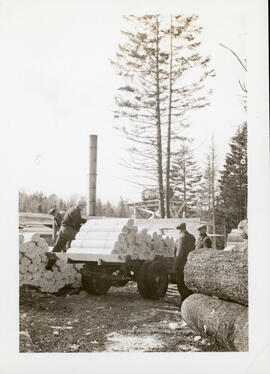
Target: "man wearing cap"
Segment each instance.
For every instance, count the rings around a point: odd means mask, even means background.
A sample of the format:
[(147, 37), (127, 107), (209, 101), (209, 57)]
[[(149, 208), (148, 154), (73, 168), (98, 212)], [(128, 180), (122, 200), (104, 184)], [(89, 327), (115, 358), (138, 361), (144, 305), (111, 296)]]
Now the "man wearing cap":
[(186, 286), (184, 282), (184, 267), (187, 261), (187, 258), (190, 252), (194, 250), (195, 246), (195, 237), (186, 230), (186, 223), (182, 223), (176, 227), (180, 232), (173, 267), (173, 269), (176, 273), (176, 279), (179, 292), (181, 296), (181, 303), (187, 297), (192, 293)]
[[(81, 226), (81, 225), (87, 221), (81, 217), (81, 211), (85, 208), (86, 204), (84, 200), (80, 200), (76, 202), (76, 206), (71, 208), (66, 212), (62, 221), (58, 236), (55, 244), (53, 248), (52, 252), (57, 252), (66, 251), (66, 244), (71, 241), (75, 239), (75, 237)], [(56, 261), (56, 260), (50, 258), (45, 269), (50, 270)]]
[(207, 232), (207, 226), (204, 224), (199, 226), (198, 225), (197, 229), (199, 232), (199, 236), (196, 242), (195, 250), (196, 249), (207, 248), (211, 248), (212, 246), (212, 242), (210, 238), (208, 236), (206, 232)]
[(53, 216), (53, 243), (57, 242), (56, 241), (58, 231), (59, 232), (61, 225), (62, 220), (64, 215), (64, 213), (59, 212), (56, 207), (52, 207), (54, 208), (50, 209), (49, 214)]

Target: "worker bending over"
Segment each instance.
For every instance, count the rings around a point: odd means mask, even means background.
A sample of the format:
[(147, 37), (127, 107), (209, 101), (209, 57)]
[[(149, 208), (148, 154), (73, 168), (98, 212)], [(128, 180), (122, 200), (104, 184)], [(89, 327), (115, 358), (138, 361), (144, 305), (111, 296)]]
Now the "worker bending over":
[(62, 220), (64, 215), (64, 213), (59, 212), (56, 207), (53, 207), (49, 212), (49, 214), (53, 216), (53, 244), (55, 244), (57, 237), (57, 235), (60, 229)]
[[(57, 252), (66, 251), (66, 244), (74, 240), (77, 233), (80, 229), (81, 225), (87, 221), (81, 217), (81, 212), (84, 208), (86, 206), (86, 202), (84, 200), (80, 200), (76, 202), (76, 206), (71, 208), (66, 212), (62, 221), (58, 236), (55, 244), (51, 252)], [(50, 270), (54, 264), (55, 264), (56, 260), (50, 258), (45, 269)]]

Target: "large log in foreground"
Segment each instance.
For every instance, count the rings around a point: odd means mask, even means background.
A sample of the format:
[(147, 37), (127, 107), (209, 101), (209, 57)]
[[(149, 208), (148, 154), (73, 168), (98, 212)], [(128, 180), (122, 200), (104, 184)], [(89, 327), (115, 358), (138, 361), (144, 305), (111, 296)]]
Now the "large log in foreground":
[(194, 294), (185, 299), (181, 307), (181, 313), (183, 318), (192, 329), (199, 332), (203, 336), (208, 336), (214, 338), (215, 340), (229, 351), (235, 351), (248, 352), (248, 307), (235, 303), (222, 300), (208, 296), (199, 294)]
[(189, 254), (184, 270), (184, 278), (186, 286), (193, 292), (216, 296), (222, 299), (230, 301), (234, 301), (241, 304), (248, 305), (248, 264), (247, 251), (224, 251), (209, 249), (198, 249)]

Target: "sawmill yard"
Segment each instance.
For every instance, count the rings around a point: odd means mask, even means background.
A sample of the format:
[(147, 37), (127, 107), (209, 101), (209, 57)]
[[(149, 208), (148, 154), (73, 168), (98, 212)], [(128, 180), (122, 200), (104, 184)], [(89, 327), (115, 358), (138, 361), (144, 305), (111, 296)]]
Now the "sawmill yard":
[[(244, 240), (235, 243), (234, 247), (231, 251), (200, 248), (189, 254), (185, 268), (185, 284), (193, 293), (182, 302), (177, 286), (172, 264), (176, 242), (172, 236), (162, 235), (166, 223), (168, 230), (170, 220), (155, 219), (147, 221), (120, 218), (118, 219), (91, 219), (83, 225), (66, 253), (51, 253), (51, 249), (45, 239), (36, 232), (31, 234), (22, 230), (19, 236), (20, 302), (20, 352), (183, 352), (248, 351), (248, 331), (247, 244)], [(52, 269), (47, 269), (48, 257), (55, 257)], [(243, 221), (238, 228), (247, 234), (247, 222)], [(158, 232), (152, 229), (158, 225), (162, 226)], [(170, 223), (175, 226), (174, 220)]]
[(32, 290), (22, 293), (20, 300), (20, 352), (137, 352), (202, 352), (225, 351), (210, 338), (204, 338), (189, 328), (182, 318), (179, 305), (180, 299), (176, 285), (169, 285), (166, 296), (159, 300), (146, 300), (139, 296), (136, 283), (130, 282), (124, 287), (118, 288), (112, 287), (108, 294), (100, 296), (89, 295), (83, 290), (77, 289), (75, 292), (68, 288), (58, 296), (47, 294)]

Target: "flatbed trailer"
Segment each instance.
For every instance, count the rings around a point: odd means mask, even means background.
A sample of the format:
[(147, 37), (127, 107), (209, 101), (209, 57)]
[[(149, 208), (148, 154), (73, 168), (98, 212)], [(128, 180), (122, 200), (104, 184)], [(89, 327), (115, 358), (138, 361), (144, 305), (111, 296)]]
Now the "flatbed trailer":
[[(106, 294), (111, 287), (123, 287), (130, 281), (136, 281), (139, 293), (144, 299), (157, 299), (165, 296), (167, 291), (169, 279), (175, 279), (175, 274), (173, 271), (173, 257), (156, 256), (153, 260), (149, 260), (131, 259), (129, 255), (124, 259), (115, 254), (98, 253), (88, 253), (82, 250), (82, 252), (74, 251), (71, 249), (66, 252), (69, 263), (81, 263), (85, 265), (81, 270), (81, 276), (82, 288), (92, 295), (101, 295)], [(57, 259), (57, 253), (47, 252), (48, 258), (53, 258)]]

